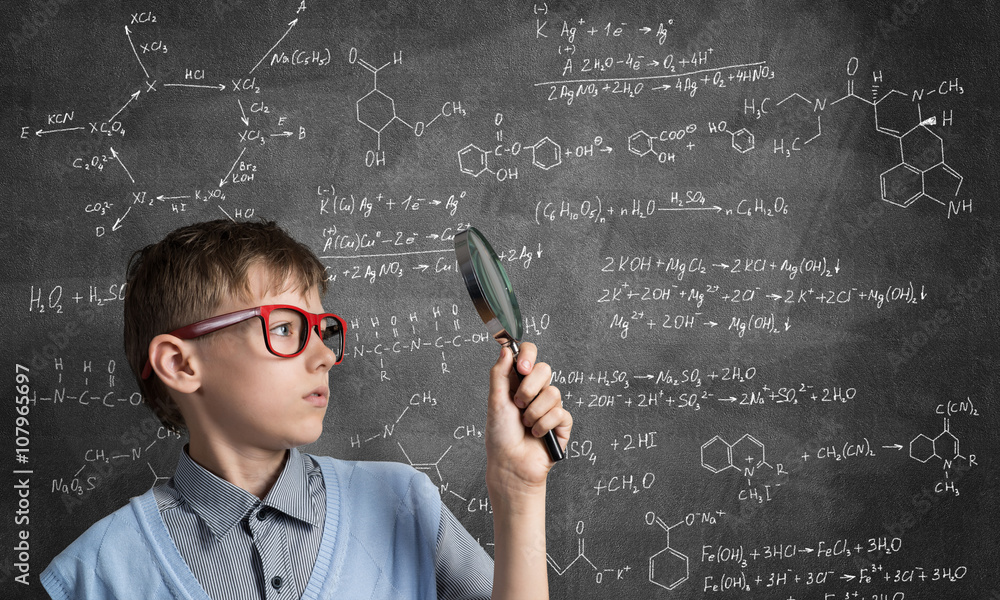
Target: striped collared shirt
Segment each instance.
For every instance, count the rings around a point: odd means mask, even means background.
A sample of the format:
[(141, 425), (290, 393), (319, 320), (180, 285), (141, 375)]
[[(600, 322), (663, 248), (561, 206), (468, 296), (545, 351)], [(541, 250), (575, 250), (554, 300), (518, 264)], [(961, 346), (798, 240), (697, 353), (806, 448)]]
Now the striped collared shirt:
[[(319, 550), (326, 513), (326, 490), (320, 466), (312, 459), (292, 449), (276, 482), (263, 500), (209, 472), (189, 457), (185, 446), (172, 479), (154, 489), (159, 512), (177, 548), (197, 580), (213, 600), (259, 598), (263, 600), (298, 599), (305, 589)], [(491, 594), (493, 565), (489, 557), (442, 502), (435, 563), (438, 597), (444, 599), (488, 598)]]

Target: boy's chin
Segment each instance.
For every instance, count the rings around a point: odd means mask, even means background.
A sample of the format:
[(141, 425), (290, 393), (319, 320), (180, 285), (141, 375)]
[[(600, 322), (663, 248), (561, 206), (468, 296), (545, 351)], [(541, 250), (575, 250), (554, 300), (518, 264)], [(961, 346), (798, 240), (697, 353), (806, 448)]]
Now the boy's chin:
[(323, 424), (319, 423), (315, 428), (310, 427), (309, 429), (303, 428), (303, 430), (299, 432), (299, 442), (298, 446), (303, 446), (315, 443), (320, 439), (323, 429)]

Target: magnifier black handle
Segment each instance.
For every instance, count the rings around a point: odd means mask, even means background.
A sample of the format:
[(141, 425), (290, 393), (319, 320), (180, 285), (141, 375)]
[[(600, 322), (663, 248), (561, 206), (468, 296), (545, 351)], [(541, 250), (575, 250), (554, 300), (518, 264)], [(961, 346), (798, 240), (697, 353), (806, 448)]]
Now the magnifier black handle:
[(553, 461), (557, 462), (565, 458), (565, 455), (559, 446), (557, 439), (553, 430), (549, 430), (542, 438), (550, 456)]
[[(565, 454), (560, 447), (557, 439), (553, 430), (549, 430), (542, 438), (551, 459), (555, 462), (557, 462), (565, 458)], [(518, 354), (515, 348), (514, 364), (513, 371), (519, 382), (522, 378), (516, 367)]]

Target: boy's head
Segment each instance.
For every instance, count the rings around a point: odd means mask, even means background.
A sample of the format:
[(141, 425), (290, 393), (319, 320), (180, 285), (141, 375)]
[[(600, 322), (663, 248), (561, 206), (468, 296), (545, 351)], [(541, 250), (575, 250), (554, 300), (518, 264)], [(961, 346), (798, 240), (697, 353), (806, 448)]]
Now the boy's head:
[(170, 233), (160, 242), (149, 245), (133, 254), (128, 267), (124, 305), (124, 342), (127, 358), (149, 406), (165, 426), (178, 431), (186, 428), (186, 424), (166, 385), (155, 375), (143, 379), (141, 374), (148, 359), (149, 346), (154, 337), (216, 315), (219, 307), (236, 301), (252, 302), (260, 282), (251, 281), (251, 274), (263, 274), (265, 291), (277, 293), (291, 285), (293, 289), (303, 295), (315, 290), (321, 295), (326, 293), (325, 267), (309, 249), (293, 239), (273, 222), (237, 222), (219, 220), (182, 227)]

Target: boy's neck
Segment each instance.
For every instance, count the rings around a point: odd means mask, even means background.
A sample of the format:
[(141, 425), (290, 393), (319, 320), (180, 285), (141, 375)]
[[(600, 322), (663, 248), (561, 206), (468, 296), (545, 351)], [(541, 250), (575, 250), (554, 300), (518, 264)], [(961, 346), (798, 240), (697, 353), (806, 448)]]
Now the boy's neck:
[(193, 437), (186, 448), (188, 455), (199, 465), (221, 478), (261, 499), (265, 497), (277, 480), (284, 467), (289, 451), (285, 450), (269, 451), (255, 448), (251, 453), (227, 446), (218, 447), (217, 445), (201, 443)]

